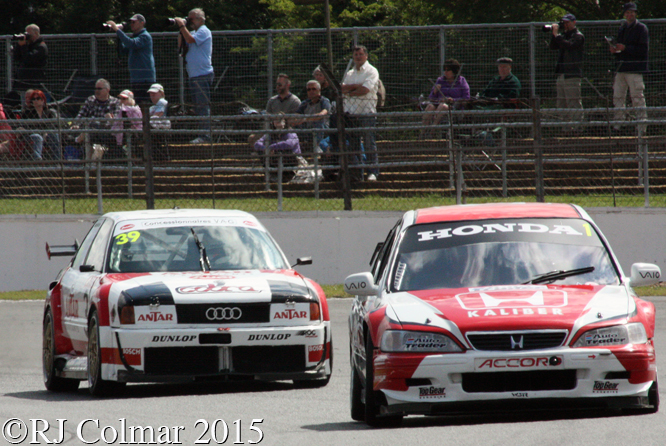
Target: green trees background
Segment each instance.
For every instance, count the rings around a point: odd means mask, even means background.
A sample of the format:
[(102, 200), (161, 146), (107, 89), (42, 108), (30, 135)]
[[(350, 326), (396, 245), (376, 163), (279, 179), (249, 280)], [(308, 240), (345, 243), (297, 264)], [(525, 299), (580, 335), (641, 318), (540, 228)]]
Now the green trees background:
[[(134, 13), (142, 13), (148, 20), (148, 28), (152, 31), (171, 31), (165, 20), (170, 17), (183, 16), (194, 7), (202, 7), (208, 15), (207, 25), (213, 30), (318, 28), (324, 27), (323, 5), (297, 6), (290, 0), (252, 0), (230, 1), (208, 0), (110, 0), (102, 2), (92, 2), (88, 0), (1, 0), (3, 14), (0, 23), (0, 35), (20, 33), (28, 23), (37, 23), (45, 34), (63, 34), (100, 32), (102, 23), (109, 19), (125, 21)], [(332, 27), (490, 23), (517, 23), (537, 21), (556, 21), (566, 12), (574, 13), (579, 20), (604, 20), (621, 18), (623, 0), (516, 0), (509, 2), (501, 0), (330, 0)], [(662, 0), (645, 0), (638, 2), (639, 18), (666, 18), (666, 3)]]

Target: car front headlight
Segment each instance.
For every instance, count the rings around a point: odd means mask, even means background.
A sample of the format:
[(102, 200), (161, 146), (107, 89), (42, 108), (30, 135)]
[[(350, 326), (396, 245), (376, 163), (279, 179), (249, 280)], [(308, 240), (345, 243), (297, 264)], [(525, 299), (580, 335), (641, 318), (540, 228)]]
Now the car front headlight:
[(647, 342), (647, 333), (642, 323), (632, 323), (624, 325), (620, 325), (590, 330), (581, 335), (578, 340), (574, 343), (573, 347), (596, 347), (611, 346), (631, 344), (643, 344)]
[(384, 332), (381, 340), (380, 349), (385, 352), (430, 352), (445, 353), (462, 352), (461, 347), (449, 337), (445, 335), (427, 332), (388, 330)]

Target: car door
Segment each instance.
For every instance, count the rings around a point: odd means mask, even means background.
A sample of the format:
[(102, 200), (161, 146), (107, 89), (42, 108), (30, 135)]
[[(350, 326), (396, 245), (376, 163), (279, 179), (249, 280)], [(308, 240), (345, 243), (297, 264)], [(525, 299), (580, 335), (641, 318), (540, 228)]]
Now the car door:
[(98, 283), (103, 271), (103, 259), (106, 254), (109, 235), (113, 225), (113, 221), (109, 219), (100, 219), (95, 224), (85, 239), (74, 260), (71, 268), (62, 279), (63, 299), (63, 326), (75, 349), (79, 353), (84, 353), (87, 342), (87, 318), (91, 288)]

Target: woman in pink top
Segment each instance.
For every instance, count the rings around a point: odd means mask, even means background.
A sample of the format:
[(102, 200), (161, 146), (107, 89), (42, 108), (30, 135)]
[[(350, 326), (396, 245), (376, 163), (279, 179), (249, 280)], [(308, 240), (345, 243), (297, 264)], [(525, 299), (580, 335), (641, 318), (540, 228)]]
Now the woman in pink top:
[[(426, 113), (435, 111), (440, 113), (424, 115), (422, 122), (425, 125), (438, 125), (444, 116), (444, 112), (448, 111), (454, 104), (457, 101), (470, 99), (470, 88), (466, 80), (463, 76), (459, 75), (461, 67), (460, 63), (454, 59), (447, 59), (444, 65), (444, 75), (438, 78), (429, 96), (429, 101), (425, 109)], [(421, 133), (423, 137), (428, 129), (423, 129)]]

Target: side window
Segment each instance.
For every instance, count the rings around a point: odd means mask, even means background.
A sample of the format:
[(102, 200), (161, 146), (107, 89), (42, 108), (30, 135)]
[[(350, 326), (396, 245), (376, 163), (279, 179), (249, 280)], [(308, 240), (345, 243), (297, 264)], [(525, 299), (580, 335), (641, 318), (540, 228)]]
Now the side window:
[(100, 228), (104, 222), (104, 219), (100, 219), (96, 221), (87, 234), (77, 252), (73, 260), (72, 265), (73, 268), (78, 269), (80, 265), (82, 265), (88, 254), (91, 245)]
[(95, 271), (103, 271), (104, 260), (107, 248), (109, 244), (109, 235), (113, 227), (113, 221), (110, 219), (106, 219), (100, 229), (91, 246), (90, 251), (85, 263), (93, 266)]
[(386, 267), (391, 250), (394, 243), (397, 231), (401, 223), (401, 219), (392, 229), (389, 233), (379, 252), (377, 254), (374, 265), (372, 265), (372, 272), (375, 283), (378, 281)]

